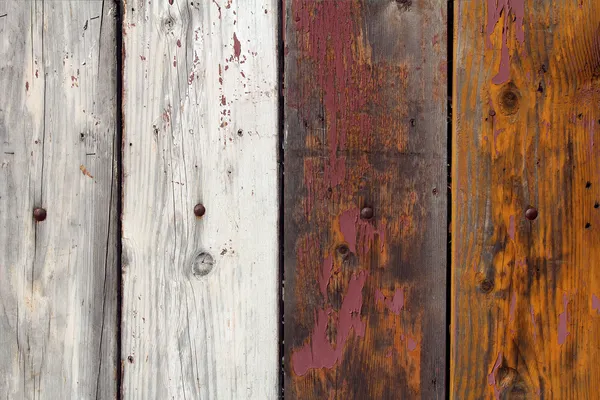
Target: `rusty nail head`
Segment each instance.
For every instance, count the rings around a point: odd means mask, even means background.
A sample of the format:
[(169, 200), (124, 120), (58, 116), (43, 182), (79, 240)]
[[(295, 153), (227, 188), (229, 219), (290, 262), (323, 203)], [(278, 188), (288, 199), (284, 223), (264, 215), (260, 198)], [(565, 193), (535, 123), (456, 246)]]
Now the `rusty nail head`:
[(525, 215), (525, 216), (528, 220), (532, 221), (536, 219), (538, 215), (538, 210), (532, 207), (530, 207), (526, 210)]
[(197, 204), (194, 208), (194, 213), (196, 217), (201, 217), (204, 215), (206, 211), (205, 207), (201, 204)]
[(39, 222), (43, 221), (46, 219), (47, 215), (47, 213), (45, 209), (40, 207), (33, 209), (33, 215), (35, 220)]
[(349, 249), (347, 245), (343, 244), (337, 247), (337, 249), (338, 253), (343, 256), (345, 256), (349, 253)]
[(370, 219), (374, 216), (374, 212), (372, 207), (365, 207), (360, 211), (360, 215), (361, 219)]

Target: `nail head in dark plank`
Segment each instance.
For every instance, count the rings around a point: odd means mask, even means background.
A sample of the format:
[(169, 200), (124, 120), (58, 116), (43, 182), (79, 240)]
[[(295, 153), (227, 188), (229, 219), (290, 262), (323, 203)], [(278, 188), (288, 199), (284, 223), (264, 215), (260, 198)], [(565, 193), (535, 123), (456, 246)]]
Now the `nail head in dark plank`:
[(285, 186), (284, 201), (285, 251), (285, 397), (291, 399), (352, 399), (443, 398), (445, 390), (446, 252), (447, 227), (446, 174), (446, 67), (446, 1), (365, 1), (353, 0), (341, 1), (287, 0), (284, 18), (285, 90)]
[[(111, 399), (117, 396), (117, 299), (118, 265), (116, 246), (118, 214), (116, 210), (117, 180), (115, 165), (116, 133), (116, 28), (117, 4), (112, 1), (32, 1), (10, 0), (1, 2), (0, 13), (7, 12), (8, 16), (0, 20), (0, 182), (0, 398)], [(87, 19), (101, 14), (101, 22), (90, 24), (84, 35), (81, 29)]]
[(600, 371), (596, 366), (600, 353), (600, 270), (596, 267), (600, 262), (600, 215), (595, 207), (600, 191), (599, 148), (596, 143), (600, 126), (600, 40), (600, 1), (547, 1), (524, 0), (510, 1), (455, 1), (456, 6), (453, 183), (453, 246), (451, 378), (451, 397), (456, 399), (535, 398), (577, 399), (596, 398)]

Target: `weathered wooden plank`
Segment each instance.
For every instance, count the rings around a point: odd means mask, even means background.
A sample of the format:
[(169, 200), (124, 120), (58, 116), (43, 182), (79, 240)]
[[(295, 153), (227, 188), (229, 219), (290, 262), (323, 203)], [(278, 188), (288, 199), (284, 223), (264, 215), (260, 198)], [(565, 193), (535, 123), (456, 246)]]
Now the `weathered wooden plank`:
[[(122, 345), (123, 349), (123, 394), (125, 398), (155, 399), (272, 399), (277, 397), (278, 373), (278, 175), (277, 8), (275, 0), (155, 1), (138, 0), (125, 3), (124, 26), (124, 114), (123, 305)], [(193, 208), (200, 203), (206, 208), (203, 217), (195, 217)]]
[(285, 397), (291, 399), (354, 399), (443, 398), (445, 389), (445, 357), (446, 203), (446, 1), (335, 1), (288, 0), (285, 18), (285, 360)]
[(600, 324), (600, 273), (596, 267), (600, 259), (600, 190), (599, 148), (595, 142), (600, 123), (600, 2), (591, 0), (542, 2), (534, 0), (506, 1), (456, 1), (456, 14), (453, 175), (453, 246), (451, 378), (452, 397), (458, 399), (511, 398), (575, 399), (597, 398), (596, 384), (600, 377), (596, 362), (599, 354)]
[[(51, 399), (116, 398), (117, 366), (117, 294), (118, 270), (116, 240), (117, 231), (115, 154), (116, 110), (116, 54), (115, 41), (117, 5), (110, 1), (35, 1), (5, 0), (0, 3), (0, 207), (0, 397), (10, 399), (46, 398)], [(48, 214), (44, 222), (35, 222), (33, 216), (33, 207), (44, 207)]]

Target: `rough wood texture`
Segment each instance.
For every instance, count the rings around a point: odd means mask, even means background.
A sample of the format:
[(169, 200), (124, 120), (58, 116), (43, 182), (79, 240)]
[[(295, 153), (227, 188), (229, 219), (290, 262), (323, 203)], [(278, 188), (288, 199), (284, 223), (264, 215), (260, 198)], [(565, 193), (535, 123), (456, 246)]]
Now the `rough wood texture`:
[[(451, 378), (451, 397), (458, 399), (506, 398), (581, 399), (596, 398), (600, 371), (596, 365), (600, 350), (600, 272), (597, 267), (600, 260), (600, 162), (596, 135), (600, 128), (600, 2), (592, 0), (566, 1), (511, 0), (507, 1), (456, 1), (456, 9), (453, 177), (453, 246)], [(526, 220), (525, 213), (531, 206), (540, 212), (536, 220)]]
[[(277, 395), (278, 371), (278, 199), (277, 22), (277, 9), (275, 0), (154, 1), (138, 0), (125, 3), (124, 26), (124, 119), (123, 304), (122, 346), (123, 350), (123, 397), (130, 399), (274, 399)], [(194, 215), (195, 204), (202, 203), (206, 210), (202, 218)]]
[[(115, 39), (117, 7), (110, 1), (33, 1), (7, 0), (0, 3), (0, 158), (0, 398), (13, 399), (110, 399), (116, 396), (116, 345), (117, 319), (116, 296), (118, 273), (116, 254), (117, 214), (115, 210), (117, 188), (114, 159), (116, 123), (116, 58)], [(45, 207), (48, 219), (36, 223), (33, 218), (33, 207)]]
[[(288, 0), (284, 18), (285, 30), (285, 396), (290, 399), (388, 399), (409, 398), (440, 399), (444, 397), (445, 373), (446, 201), (446, 2), (440, 0), (418, 1), (339, 1)], [(367, 218), (371, 207), (375, 216)]]

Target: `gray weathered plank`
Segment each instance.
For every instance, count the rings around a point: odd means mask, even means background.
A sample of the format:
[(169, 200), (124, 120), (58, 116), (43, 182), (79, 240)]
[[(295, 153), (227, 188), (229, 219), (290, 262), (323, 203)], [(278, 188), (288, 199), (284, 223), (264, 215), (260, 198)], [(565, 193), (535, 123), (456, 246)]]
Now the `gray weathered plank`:
[[(124, 173), (123, 224), (123, 397), (130, 399), (276, 399), (278, 370), (277, 241), (277, 9), (275, 0), (153, 1), (127, 1), (124, 8), (124, 136), (123, 169)], [(196, 203), (204, 203), (206, 214), (198, 219), (193, 212)]]
[[(115, 209), (117, 188), (115, 171), (116, 85), (115, 19), (118, 9), (111, 1), (30, 1), (9, 0), (0, 2), (0, 170), (0, 398), (14, 399), (33, 398), (69, 399), (112, 398), (116, 397), (116, 317), (117, 313), (116, 296), (118, 274), (116, 254), (117, 215)], [(47, 220), (36, 223), (32, 216), (33, 207), (47, 208)]]

